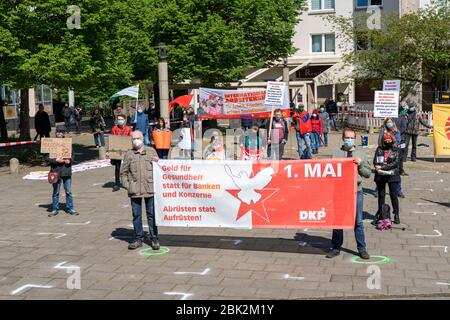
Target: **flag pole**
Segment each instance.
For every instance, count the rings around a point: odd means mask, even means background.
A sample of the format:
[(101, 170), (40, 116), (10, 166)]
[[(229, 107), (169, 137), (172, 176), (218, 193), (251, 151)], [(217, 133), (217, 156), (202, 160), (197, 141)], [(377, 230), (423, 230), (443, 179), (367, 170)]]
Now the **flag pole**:
[(137, 123), (137, 116), (138, 110), (139, 94), (139, 85), (138, 83), (137, 88), (136, 104), (135, 113), (135, 123)]

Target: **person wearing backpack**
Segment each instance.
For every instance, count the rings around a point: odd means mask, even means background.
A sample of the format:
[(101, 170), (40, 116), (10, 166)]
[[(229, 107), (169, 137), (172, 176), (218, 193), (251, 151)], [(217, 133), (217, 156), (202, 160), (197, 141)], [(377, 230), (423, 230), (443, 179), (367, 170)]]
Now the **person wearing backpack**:
[(399, 172), (400, 160), (400, 154), (394, 135), (389, 132), (385, 132), (380, 144), (376, 150), (373, 162), (375, 169), (375, 180), (378, 192), (378, 207), (377, 216), (381, 215), (383, 205), (385, 204), (386, 184), (389, 184), (389, 192), (392, 204), (395, 224), (400, 224), (399, 213), (399, 208), (398, 191), (397, 187), (401, 180)]
[[(372, 170), (366, 156), (365, 152), (356, 149), (356, 132), (352, 129), (346, 128), (342, 134), (343, 146), (339, 149), (335, 150), (332, 155), (332, 158), (353, 158), (354, 165), (357, 165), (358, 174), (357, 183), (357, 192), (356, 215), (354, 233), (357, 244), (357, 248), (359, 255), (362, 259), (371, 259), (366, 249), (363, 219), (363, 202), (364, 200), (362, 186), (362, 178), (370, 178)], [(334, 229), (332, 235), (332, 250), (325, 256), (328, 258), (333, 258), (339, 255), (343, 242), (343, 229)]]

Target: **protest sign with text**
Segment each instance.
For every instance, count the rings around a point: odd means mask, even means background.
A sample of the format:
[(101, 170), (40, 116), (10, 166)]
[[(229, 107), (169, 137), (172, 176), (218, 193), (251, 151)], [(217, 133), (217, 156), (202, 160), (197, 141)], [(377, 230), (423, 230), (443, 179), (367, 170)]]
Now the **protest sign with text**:
[(48, 153), (50, 158), (54, 158), (69, 159), (72, 157), (72, 138), (41, 138), (41, 153)]
[(374, 117), (384, 118), (391, 117), (396, 118), (398, 117), (399, 99), (399, 92), (395, 91), (375, 91), (374, 112)]

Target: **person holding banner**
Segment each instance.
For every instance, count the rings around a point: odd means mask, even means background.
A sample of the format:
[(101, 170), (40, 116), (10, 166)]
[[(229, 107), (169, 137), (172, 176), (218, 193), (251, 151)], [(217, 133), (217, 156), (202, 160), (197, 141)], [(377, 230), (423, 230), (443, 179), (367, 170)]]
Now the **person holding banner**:
[[(116, 118), (116, 122), (117, 124), (113, 127), (111, 131), (111, 135), (126, 136), (131, 136), (132, 131), (131, 127), (126, 125), (126, 117), (123, 115), (118, 115)], [(113, 192), (120, 190), (120, 173), (121, 165), (122, 161), (118, 159), (112, 159), (111, 164), (115, 166), (115, 184), (113, 187)]]
[(377, 185), (378, 195), (378, 207), (377, 216), (381, 215), (383, 205), (385, 204), (386, 184), (389, 184), (389, 192), (393, 208), (394, 218), (394, 224), (400, 224), (399, 213), (398, 191), (397, 187), (401, 180), (399, 173), (400, 157), (395, 138), (393, 134), (389, 132), (385, 132), (380, 144), (378, 148), (376, 149), (373, 163), (375, 167), (375, 181)]
[[(53, 184), (52, 203), (52, 210), (48, 217), (53, 217), (59, 214), (59, 196), (61, 188), (61, 185), (64, 185), (64, 189), (66, 194), (66, 212), (71, 215), (79, 215), (77, 211), (75, 211), (73, 201), (72, 190), (71, 192), (73, 154), (71, 159), (51, 158), (47, 155), (46, 160), (51, 166), (50, 172), (58, 174), (57, 182)], [(60, 139), (65, 138), (65, 134), (66, 130), (65, 126), (58, 126), (56, 129), (56, 138)]]
[[(356, 215), (354, 233), (357, 244), (357, 248), (359, 255), (362, 259), (370, 259), (369, 253), (367, 253), (365, 240), (363, 220), (363, 201), (362, 178), (370, 178), (372, 170), (365, 153), (358, 150), (356, 150), (356, 132), (352, 129), (348, 128), (343, 131), (342, 138), (344, 143), (342, 147), (333, 152), (332, 158), (354, 158), (354, 162), (358, 169), (357, 192)], [(332, 235), (332, 250), (327, 254), (326, 258), (333, 258), (339, 255), (343, 242), (343, 230), (338, 229), (334, 229)]]
[(129, 244), (128, 249), (133, 250), (141, 247), (144, 240), (144, 232), (142, 222), (142, 199), (145, 203), (147, 218), (149, 229), (149, 234), (151, 242), (151, 246), (153, 250), (159, 250), (160, 246), (158, 238), (158, 230), (155, 221), (154, 191), (153, 184), (153, 163), (158, 161), (157, 153), (153, 148), (145, 146), (144, 141), (144, 135), (139, 131), (134, 131), (131, 135), (133, 148), (125, 155), (120, 173), (122, 184), (127, 191), (131, 201), (133, 219), (133, 223), (135, 235), (135, 240)]
[[(298, 145), (298, 151), (300, 159), (312, 159), (311, 138), (312, 127), (311, 120), (309, 113), (305, 110), (303, 105), (299, 105), (299, 107), (292, 117), (292, 119), (295, 124), (296, 134)], [(303, 151), (302, 144), (302, 139), (304, 142), (306, 147)]]
[[(270, 159), (274, 156), (276, 160), (281, 160), (283, 156), (284, 152), (284, 148), (289, 136), (289, 129), (287, 121), (282, 117), (281, 109), (276, 109), (274, 112), (274, 116), (272, 124), (271, 136), (268, 141), (268, 158)], [(266, 131), (269, 132), (270, 120), (266, 120)], [(273, 150), (273, 156), (272, 154)]]

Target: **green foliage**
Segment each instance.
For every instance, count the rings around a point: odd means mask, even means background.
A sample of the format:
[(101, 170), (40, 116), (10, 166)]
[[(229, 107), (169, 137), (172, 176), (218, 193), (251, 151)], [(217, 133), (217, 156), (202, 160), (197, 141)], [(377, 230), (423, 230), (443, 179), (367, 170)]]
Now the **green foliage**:
[(45, 160), (45, 156), (39, 152), (33, 149), (29, 148), (20, 152), (16, 157), (19, 161), (19, 163), (23, 164), (26, 163), (31, 163), (42, 162)]

